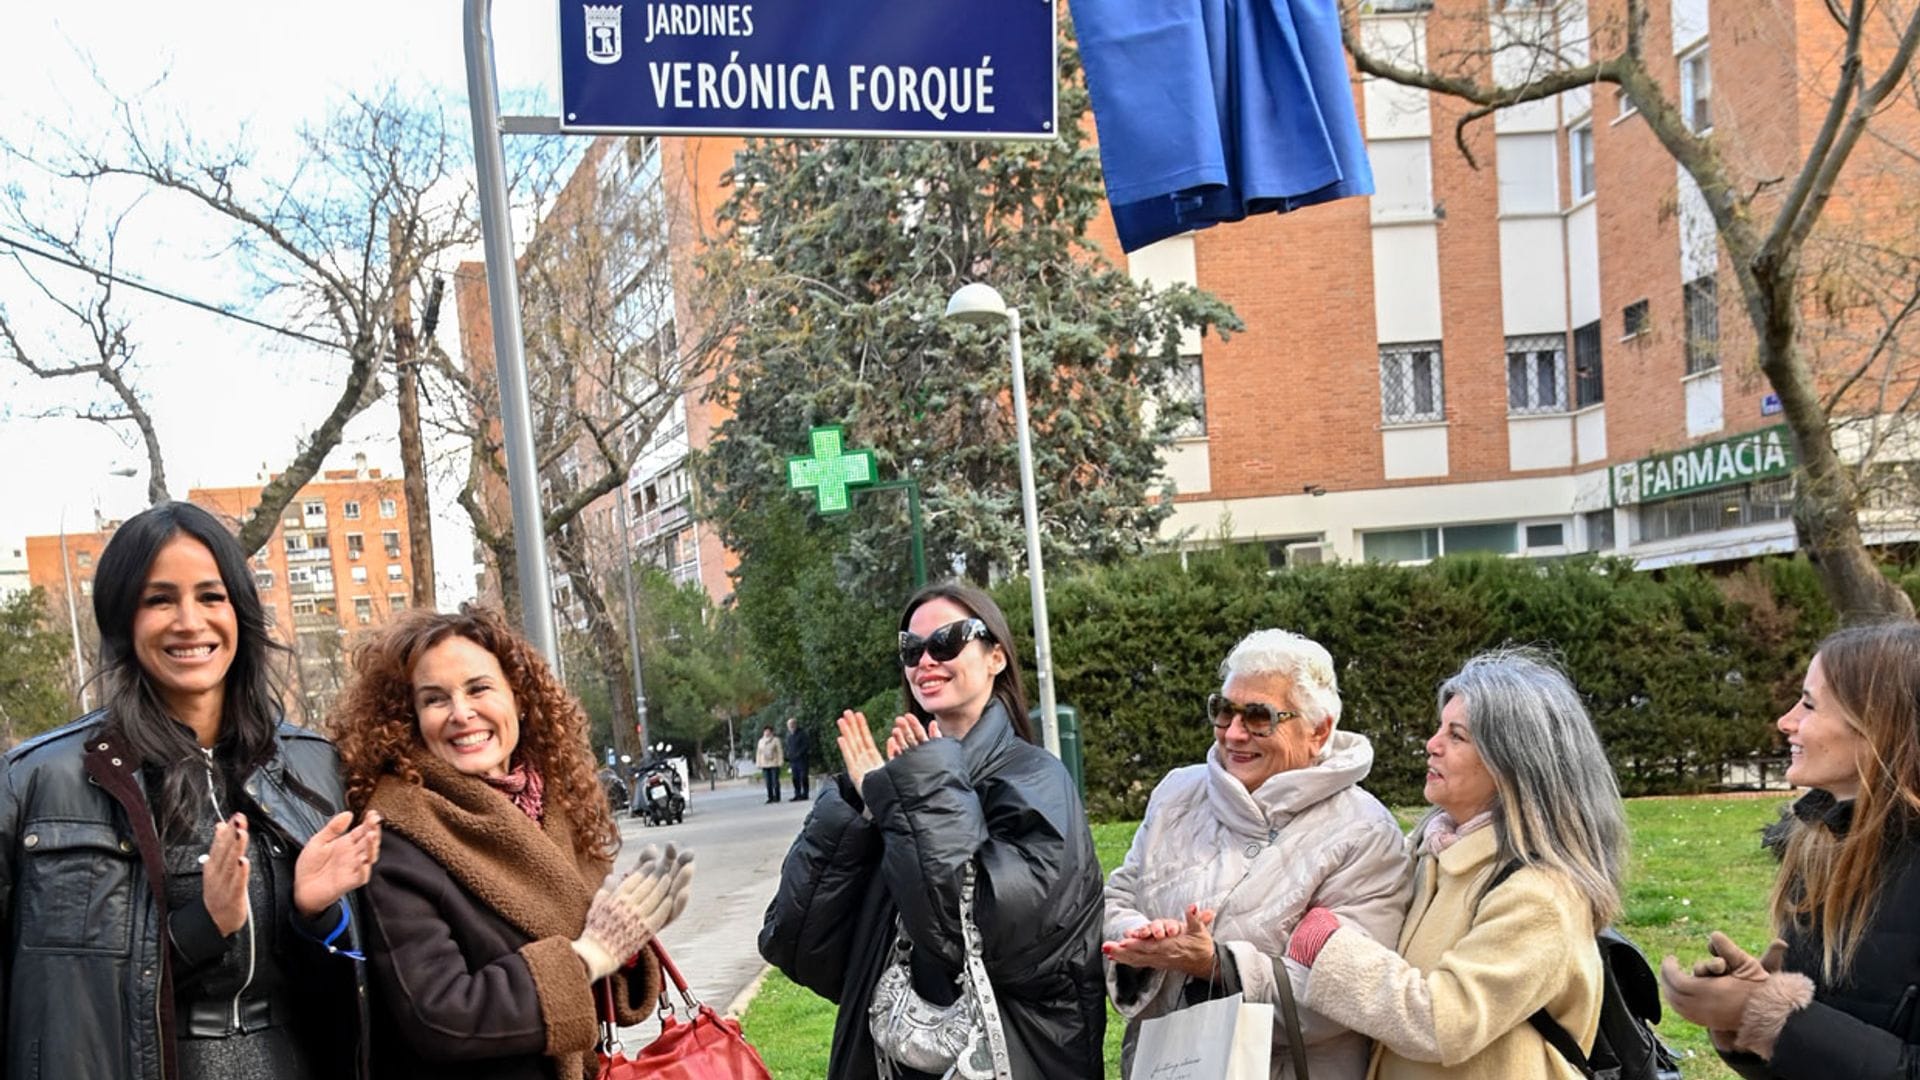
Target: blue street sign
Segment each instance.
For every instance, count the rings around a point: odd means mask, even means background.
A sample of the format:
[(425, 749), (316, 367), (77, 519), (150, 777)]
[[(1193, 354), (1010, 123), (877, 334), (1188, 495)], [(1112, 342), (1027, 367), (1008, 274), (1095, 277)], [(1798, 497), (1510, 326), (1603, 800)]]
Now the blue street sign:
[(1769, 393), (1763, 396), (1761, 403), (1761, 412), (1764, 417), (1778, 414), (1784, 410), (1778, 394)]
[(787, 0), (589, 3), (561, 0), (562, 130), (570, 132), (1026, 139), (1054, 138), (1058, 83), (1054, 0)]

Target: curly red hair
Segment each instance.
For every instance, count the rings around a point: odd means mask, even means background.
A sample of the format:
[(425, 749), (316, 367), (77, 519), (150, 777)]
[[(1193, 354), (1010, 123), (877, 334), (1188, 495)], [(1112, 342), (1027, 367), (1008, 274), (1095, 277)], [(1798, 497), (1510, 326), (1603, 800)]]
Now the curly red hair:
[(392, 774), (417, 785), (422, 779), (413, 760), (427, 751), (420, 740), (413, 700), (412, 671), (422, 654), (450, 637), (463, 637), (490, 651), (498, 660), (522, 715), (516, 757), (534, 767), (543, 778), (546, 804), (558, 806), (574, 826), (574, 842), (579, 855), (612, 858), (620, 839), (588, 752), (588, 722), (583, 710), (542, 657), (508, 625), (497, 609), (464, 604), (457, 613), (445, 614), (421, 609), (407, 610), (353, 649), (354, 676), (327, 725), (341, 755), (349, 803), (357, 811), (363, 811), (380, 777)]

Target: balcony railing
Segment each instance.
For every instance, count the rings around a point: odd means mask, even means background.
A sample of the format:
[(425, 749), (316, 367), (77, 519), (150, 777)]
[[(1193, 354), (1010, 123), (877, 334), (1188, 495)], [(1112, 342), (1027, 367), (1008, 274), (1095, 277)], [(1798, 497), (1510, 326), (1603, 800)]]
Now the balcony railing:
[(635, 526), (634, 539), (636, 544), (652, 540), (664, 533), (676, 530), (684, 526), (690, 517), (689, 501), (684, 498), (641, 515)]

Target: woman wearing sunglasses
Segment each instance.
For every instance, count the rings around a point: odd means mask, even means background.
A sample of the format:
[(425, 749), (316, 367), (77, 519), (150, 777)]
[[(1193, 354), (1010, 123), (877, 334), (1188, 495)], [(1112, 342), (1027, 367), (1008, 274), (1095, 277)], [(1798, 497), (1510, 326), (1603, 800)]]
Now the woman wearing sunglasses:
[[(881, 1077), (932, 1080), (954, 1065), (900, 1048), (900, 1028), (870, 1016), (883, 977), (893, 976), (881, 994), (883, 1012), (903, 983), (933, 1010), (967, 999), (987, 1006), (938, 1022), (936, 1034), (960, 1035), (959, 1076), (1035, 1080), (1102, 1077), (1105, 1018), (1099, 954), (1100, 874), (1082, 804), (1062, 763), (1035, 744), (1006, 620), (990, 598), (976, 589), (948, 582), (920, 590), (901, 615), (898, 660), (910, 712), (895, 718), (883, 757), (862, 714), (848, 710), (839, 719), (839, 745), (847, 770), (819, 798), (783, 866), (781, 885), (760, 934), (760, 953), (797, 982), (839, 1004), (828, 1075), (833, 1080)], [(988, 989), (978, 993), (980, 965), (982, 960)]]
[[(1141, 1022), (1219, 996), (1241, 993), (1247, 1002), (1281, 1003), (1286, 992), (1304, 1001), (1304, 968), (1283, 961), (1290, 934), (1309, 907), (1337, 910), (1344, 922), (1378, 941), (1394, 941), (1412, 888), (1403, 834), (1387, 808), (1358, 786), (1373, 764), (1372, 748), (1365, 736), (1337, 729), (1342, 709), (1331, 656), (1320, 644), (1286, 630), (1256, 630), (1236, 645), (1221, 667), (1222, 687), (1205, 701), (1215, 738), (1204, 763), (1178, 768), (1158, 784), (1124, 863), (1106, 884), (1105, 923), (1108, 991), (1127, 1024), (1122, 1064), (1129, 1074)], [(1363, 1077), (1369, 1048), (1366, 1038), (1309, 1010), (1301, 1008), (1299, 1036), (1313, 1080)], [(1293, 1076), (1292, 1034), (1277, 1016), (1271, 1070), (1274, 1079)]]

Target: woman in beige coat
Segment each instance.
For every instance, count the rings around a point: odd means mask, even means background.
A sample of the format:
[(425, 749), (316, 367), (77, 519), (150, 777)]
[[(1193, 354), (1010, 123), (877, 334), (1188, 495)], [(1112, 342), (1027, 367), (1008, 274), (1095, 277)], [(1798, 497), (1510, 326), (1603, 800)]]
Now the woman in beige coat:
[(1322, 907), (1309, 912), (1293, 933), (1287, 957), (1310, 968), (1305, 999), (1314, 1011), (1377, 1040), (1369, 1080), (1579, 1080), (1581, 1074), (1528, 1021), (1542, 1009), (1590, 1053), (1602, 1003), (1603, 977), (1594, 932), (1618, 913), (1626, 843), (1624, 813), (1612, 771), (1577, 692), (1560, 669), (1526, 651), (1500, 651), (1476, 657), (1441, 687), (1439, 729), (1427, 742), (1426, 798), (1435, 806), (1416, 831), (1419, 855), (1414, 898), (1394, 953), (1366, 935), (1342, 928), (1342, 918)]
[(781, 802), (780, 771), (784, 763), (782, 744), (771, 726), (766, 726), (756, 746), (755, 764), (762, 772), (767, 788), (767, 803)]

